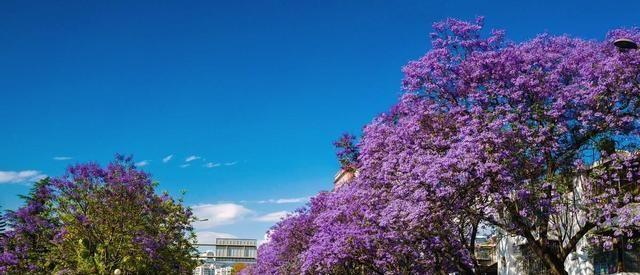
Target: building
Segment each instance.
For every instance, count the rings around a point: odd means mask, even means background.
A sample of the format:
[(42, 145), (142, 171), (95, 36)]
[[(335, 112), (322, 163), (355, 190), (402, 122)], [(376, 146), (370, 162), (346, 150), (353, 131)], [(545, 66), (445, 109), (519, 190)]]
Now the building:
[(231, 275), (233, 270), (233, 267), (231, 266), (227, 266), (223, 267), (220, 267), (215, 270), (215, 275)]
[(193, 275), (216, 275), (216, 268), (214, 264), (212, 263), (205, 263), (197, 267), (193, 270)]
[(233, 264), (238, 263), (252, 264), (255, 263), (257, 254), (257, 239), (217, 238), (214, 244), (201, 243), (194, 245), (197, 247), (212, 247), (214, 250), (208, 250), (198, 255), (198, 259), (204, 263), (193, 270), (193, 275), (230, 275), (233, 269)]
[(220, 266), (215, 263), (211, 262), (206, 262), (199, 266), (194, 269), (193, 274), (194, 275), (231, 275), (233, 270), (233, 266)]
[(350, 181), (357, 176), (357, 172), (345, 169), (340, 169), (336, 174), (334, 177), (334, 190), (339, 188), (343, 186), (345, 184)]
[(231, 265), (235, 263), (243, 263), (250, 264), (255, 263), (257, 252), (257, 240), (255, 239), (218, 238), (217, 238), (214, 244), (200, 243), (195, 245), (198, 247), (211, 247), (215, 249), (213, 251), (209, 250), (199, 255), (199, 259), (211, 261), (219, 265)]
[(484, 236), (477, 236), (476, 241), (474, 252), (479, 267), (478, 274), (497, 274), (497, 240), (496, 236), (492, 236), (488, 238)]
[(244, 239), (222, 238), (217, 238), (215, 246), (216, 248), (215, 256), (216, 262), (223, 263), (233, 264), (234, 263), (255, 263), (257, 252), (257, 239)]

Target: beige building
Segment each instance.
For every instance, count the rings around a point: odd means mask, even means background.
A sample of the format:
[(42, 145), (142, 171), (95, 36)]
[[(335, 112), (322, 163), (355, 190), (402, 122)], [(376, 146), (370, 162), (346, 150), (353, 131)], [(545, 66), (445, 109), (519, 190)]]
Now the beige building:
[(343, 186), (345, 184), (350, 181), (357, 176), (357, 171), (354, 171), (356, 172), (350, 170), (340, 169), (336, 174), (334, 177), (334, 190), (339, 188)]

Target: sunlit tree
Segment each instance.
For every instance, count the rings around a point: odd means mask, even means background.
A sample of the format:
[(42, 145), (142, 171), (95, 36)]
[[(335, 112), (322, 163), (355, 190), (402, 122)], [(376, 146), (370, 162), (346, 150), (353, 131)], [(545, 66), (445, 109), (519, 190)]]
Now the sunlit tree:
[(195, 249), (192, 245), (195, 239), (191, 224), (194, 220), (191, 210), (183, 205), (182, 200), (175, 200), (166, 194), (157, 195), (154, 191), (156, 184), (152, 182), (150, 175), (136, 168), (131, 158), (119, 156), (105, 168), (93, 163), (79, 164), (70, 167), (64, 176), (42, 180), (36, 184), (30, 196), (25, 197), (26, 205), (8, 216), (10, 227), (4, 242), (4, 252), (0, 261), (0, 268), (11, 274), (65, 272), (84, 274), (110, 274), (116, 269), (133, 274), (190, 274), (197, 263), (192, 258)]

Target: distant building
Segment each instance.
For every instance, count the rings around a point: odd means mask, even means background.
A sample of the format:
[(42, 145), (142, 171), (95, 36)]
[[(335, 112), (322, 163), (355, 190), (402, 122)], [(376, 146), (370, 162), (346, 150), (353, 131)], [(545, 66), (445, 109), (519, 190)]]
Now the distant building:
[(204, 262), (194, 270), (192, 275), (230, 275), (233, 269), (232, 265), (236, 263), (254, 264), (256, 260), (257, 250), (257, 239), (217, 238), (213, 244), (201, 243), (194, 245), (197, 247), (212, 247), (214, 250), (208, 250), (198, 255), (198, 259)]
[(211, 263), (205, 263), (197, 267), (193, 270), (193, 275), (216, 275), (216, 268), (215, 264)]
[(476, 242), (474, 252), (476, 260), (477, 260), (479, 269), (477, 273), (485, 275), (486, 274), (496, 274), (498, 266), (497, 257), (497, 240), (496, 236), (487, 237), (485, 236), (476, 236)]
[(215, 246), (216, 248), (215, 256), (216, 262), (233, 264), (234, 263), (255, 263), (257, 252), (257, 239), (244, 239), (222, 238), (217, 238)]
[(233, 266), (221, 266), (218, 264), (211, 262), (205, 262), (205, 263), (195, 268), (193, 272), (193, 275), (231, 275), (233, 270)]
[(340, 169), (336, 175), (334, 177), (334, 190), (335, 190), (341, 187), (345, 184), (353, 179), (357, 176), (357, 171), (348, 170), (344, 169)]
[(233, 270), (233, 267), (231, 266), (224, 266), (226, 267), (221, 267), (216, 269), (215, 271), (215, 275), (231, 275)]

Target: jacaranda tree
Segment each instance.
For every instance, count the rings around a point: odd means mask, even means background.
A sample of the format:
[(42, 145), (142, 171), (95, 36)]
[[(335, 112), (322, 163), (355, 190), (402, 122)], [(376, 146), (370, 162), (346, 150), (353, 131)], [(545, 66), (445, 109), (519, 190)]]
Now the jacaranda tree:
[(258, 274), (301, 274), (304, 261), (303, 253), (309, 249), (309, 243), (310, 239), (318, 229), (313, 222), (316, 216), (325, 209), (324, 205), (329, 194), (327, 193), (322, 193), (312, 199), (308, 206), (303, 208), (299, 209), (274, 226), (270, 231), (269, 238), (269, 242), (260, 246), (258, 250), (258, 262), (255, 267), (246, 270), (244, 273), (252, 272)]
[(54, 273), (67, 274), (111, 274), (116, 268), (128, 274), (190, 274), (197, 263), (192, 258), (195, 249), (192, 245), (194, 236), (191, 224), (194, 220), (191, 210), (185, 207), (180, 200), (174, 200), (166, 194), (159, 195), (154, 192), (155, 184), (147, 173), (137, 169), (129, 157), (117, 156), (115, 160), (104, 168), (94, 163), (72, 165), (64, 176), (42, 180), (36, 184), (31, 194), (27, 197), (25, 206), (7, 215), (10, 227), (1, 243), (4, 249), (0, 263), (0, 271), (12, 274)]
[[(624, 236), (625, 244), (634, 244), (640, 224), (640, 216), (633, 203), (640, 202), (638, 187), (640, 172), (636, 150), (640, 135), (640, 51), (622, 51), (611, 45), (614, 39), (624, 37), (640, 41), (639, 29), (612, 30), (603, 41), (594, 41), (564, 36), (541, 35), (521, 43), (507, 42), (502, 31), (485, 32), (481, 17), (473, 23), (451, 19), (435, 23), (431, 51), (404, 66), (403, 95), (395, 106), (366, 125), (356, 151), (341, 151), (338, 157), (358, 156), (354, 165), (359, 175), (346, 186), (324, 196), (325, 202), (314, 218), (298, 228), (314, 228), (299, 247), (288, 241), (278, 241), (288, 247), (275, 248), (269, 244), (262, 248), (259, 257), (268, 255), (270, 265), (281, 267), (301, 263), (301, 274), (340, 274), (347, 270), (384, 274), (446, 274), (453, 271), (471, 275), (479, 270), (474, 251), (477, 232), (492, 229), (523, 238), (535, 256), (554, 274), (566, 274), (564, 263), (570, 253), (575, 251), (579, 240), (587, 237), (594, 244), (609, 248)], [(273, 228), (272, 236), (292, 231), (285, 225), (298, 217), (291, 217)], [(273, 267), (269, 273), (291, 274)], [(263, 261), (259, 258), (257, 271)]]
[(47, 177), (35, 183), (29, 195), (20, 197), (25, 201), (25, 205), (15, 211), (9, 211), (4, 217), (10, 227), (0, 239), (0, 246), (3, 250), (0, 256), (0, 273), (5, 274), (47, 274), (52, 272), (56, 268), (49, 257), (51, 248), (50, 242), (53, 238), (56, 230), (59, 226), (53, 215), (52, 206), (52, 202), (53, 196), (50, 181)]

